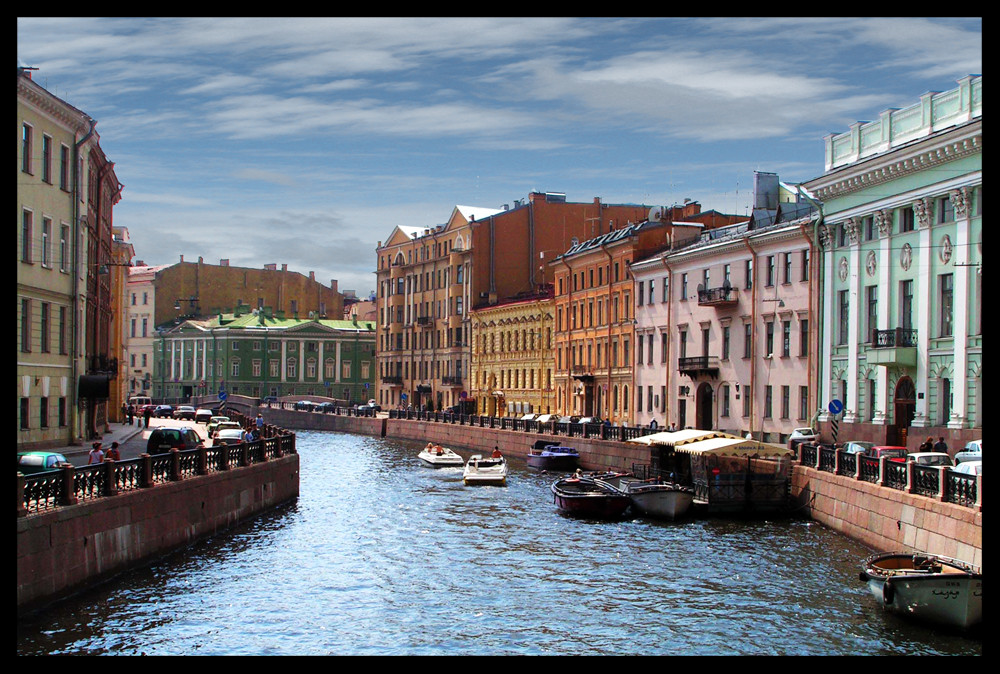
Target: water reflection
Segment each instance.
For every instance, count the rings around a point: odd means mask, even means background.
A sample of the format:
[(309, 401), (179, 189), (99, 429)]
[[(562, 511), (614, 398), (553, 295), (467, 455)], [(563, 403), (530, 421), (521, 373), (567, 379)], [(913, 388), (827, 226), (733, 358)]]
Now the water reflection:
[(302, 465), (300, 498), (290, 504), (64, 603), (38, 618), (18, 624), (18, 653), (265, 655), (318, 654), (398, 655), (503, 654), (981, 654), (981, 642), (913, 626), (881, 611), (857, 580), (858, 561), (871, 551), (820, 525), (803, 520), (746, 521), (715, 519), (667, 523), (639, 518), (620, 522), (595, 522), (564, 516), (554, 508), (549, 487), (553, 479), (512, 458), (509, 487), (463, 486), (460, 468), (428, 468), (415, 457), (421, 445), (337, 433), (303, 432), (297, 436)]

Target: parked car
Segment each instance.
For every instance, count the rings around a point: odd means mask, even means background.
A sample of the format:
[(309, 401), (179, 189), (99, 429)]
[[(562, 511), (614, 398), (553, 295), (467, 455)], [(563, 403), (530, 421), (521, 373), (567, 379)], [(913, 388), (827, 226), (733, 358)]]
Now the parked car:
[(228, 416), (223, 416), (219, 415), (211, 417), (209, 421), (206, 426), (206, 432), (209, 438), (211, 437), (219, 423), (231, 421)]
[(381, 406), (370, 402), (371, 403), (356, 406), (355, 411), (360, 414), (366, 414), (370, 412), (381, 412)]
[(596, 416), (590, 417), (581, 417), (577, 423), (584, 424), (598, 424), (602, 422), (600, 418)]
[(865, 452), (865, 456), (876, 458), (888, 457), (891, 460), (899, 462), (905, 462), (908, 452), (907, 447), (897, 446), (872, 446)]
[(850, 454), (865, 454), (865, 452), (874, 446), (875, 443), (863, 441), (849, 441), (844, 444), (843, 451)]
[(213, 439), (213, 446), (235, 444), (239, 444), (243, 442), (243, 429), (225, 428), (218, 431)]
[(186, 419), (194, 421), (195, 419), (196, 411), (194, 407), (190, 406), (179, 406), (173, 410), (173, 418), (178, 419)]
[(549, 414), (543, 414), (538, 416), (536, 420), (539, 423), (547, 423), (552, 421), (556, 419), (555, 415)]
[(204, 408), (198, 408), (195, 413), (195, 421), (199, 423), (208, 423), (215, 414), (213, 410)]
[(159, 418), (173, 418), (173, 407), (169, 405), (157, 405), (152, 415)]
[(218, 423), (210, 436), (213, 440), (218, 437), (221, 431), (228, 429), (236, 429), (242, 431), (242, 427), (239, 423), (232, 421), (224, 421)]
[(819, 442), (819, 435), (815, 430), (810, 427), (801, 427), (793, 429), (793, 430), (788, 439), (788, 445), (789, 449), (795, 449), (798, 444), (805, 442)]
[(296, 410), (312, 411), (318, 403), (312, 401), (306, 400), (300, 400), (294, 404), (293, 408)]
[(982, 455), (982, 439), (978, 439), (969, 442), (965, 445), (964, 449), (955, 454), (954, 459), (956, 464), (971, 461), (981, 461)]
[(17, 471), (25, 475), (31, 475), (58, 469), (61, 465), (69, 463), (64, 455), (55, 452), (41, 451), (18, 452), (17, 459)]
[(947, 453), (939, 452), (916, 452), (908, 454), (906, 458), (907, 462), (913, 462), (918, 465), (927, 466), (954, 466), (953, 462), (951, 458)]
[(315, 406), (313, 411), (317, 412), (328, 413), (332, 413), (336, 412), (337, 408), (337, 404), (332, 402), (323, 402)]
[(982, 460), (968, 460), (960, 463), (950, 470), (956, 473), (971, 475), (978, 475), (982, 474)]
[(181, 450), (195, 449), (204, 445), (203, 441), (196, 431), (190, 427), (156, 427), (152, 431), (147, 442), (146, 453), (151, 454), (159, 454), (168, 452), (174, 448)]
[(527, 413), (520, 417), (520, 420), (526, 421), (535, 419), (536, 415), (537, 414), (531, 413)]
[(279, 401), (277, 396), (266, 396), (261, 399), (260, 404), (267, 404), (265, 405), (277, 404)]

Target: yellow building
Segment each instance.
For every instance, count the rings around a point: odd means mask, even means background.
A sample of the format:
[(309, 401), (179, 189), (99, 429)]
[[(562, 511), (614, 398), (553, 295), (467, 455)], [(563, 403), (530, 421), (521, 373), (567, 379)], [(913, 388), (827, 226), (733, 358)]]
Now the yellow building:
[(476, 400), (477, 413), (492, 416), (520, 416), (527, 413), (554, 413), (553, 370), (554, 366), (553, 347), (554, 330), (552, 289), (550, 284), (546, 291), (540, 294), (518, 297), (502, 303), (473, 310), (471, 314), (472, 330), (471, 383), (469, 394)]

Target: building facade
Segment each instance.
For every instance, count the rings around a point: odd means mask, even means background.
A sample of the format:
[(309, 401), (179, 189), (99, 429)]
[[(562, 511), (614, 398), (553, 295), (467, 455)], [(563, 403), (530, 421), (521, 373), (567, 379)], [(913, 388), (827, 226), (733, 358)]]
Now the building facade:
[(245, 313), (221, 315), (210, 319), (189, 319), (156, 334), (154, 345), (152, 394), (156, 400), (185, 402), (194, 396), (214, 396), (224, 391), (229, 394), (260, 398), (267, 396), (311, 396), (328, 398), (351, 404), (367, 401), (374, 386), (375, 324), (342, 320), (278, 318), (248, 308)]
[(542, 414), (555, 412), (553, 379), (554, 363), (554, 319), (552, 287), (544, 286), (542, 292), (475, 309), (471, 313), (472, 336), (469, 396), (475, 400), (476, 412), (490, 416), (519, 416), (529, 413)]
[[(803, 185), (823, 203), (823, 221), (819, 233), (822, 255), (822, 350), (819, 381), (822, 404), (837, 399), (845, 410), (838, 416), (840, 436), (915, 447), (928, 436), (943, 437), (953, 447), (981, 434), (984, 412), (982, 400), (982, 76), (968, 76), (953, 91), (925, 93), (917, 104), (883, 112), (877, 121), (856, 123), (849, 131), (826, 137), (826, 173)], [(825, 412), (819, 420), (832, 421), (834, 416)]]
[(456, 206), (446, 224), (430, 228), (395, 227), (387, 241), (377, 247), (377, 318), (379, 326), (378, 400), (382, 406), (450, 407), (470, 398), (467, 386), (471, 362), (470, 308), (493, 305), (522, 293), (535, 292), (551, 280), (546, 262), (577, 241), (646, 218), (647, 206), (603, 204), (598, 197), (591, 203), (568, 203), (562, 193), (531, 193), (527, 199), (501, 209)]
[(19, 227), (17, 244), (18, 346), (17, 372), (19, 449), (32, 449), (80, 443), (106, 427), (109, 381), (118, 375), (111, 347), (111, 278), (99, 271), (112, 260), (111, 243), (112, 209), (122, 193), (112, 165), (101, 150), (95, 120), (33, 82), (29, 69), (18, 68), (17, 82), (18, 172), (17, 190)]
[(156, 340), (155, 317), (156, 292), (153, 283), (156, 272), (167, 266), (148, 266), (141, 260), (127, 270), (125, 326), (125, 349), (127, 353), (127, 382), (128, 396), (153, 397), (153, 366)]
[(130, 360), (127, 345), (129, 323), (128, 318), (128, 273), (134, 253), (127, 228), (123, 227), (114, 227), (111, 251), (111, 262), (106, 268), (108, 274), (112, 276), (111, 285), (111, 308), (112, 326), (110, 341), (110, 350), (117, 365), (117, 373), (111, 384), (108, 406), (108, 415), (111, 420), (122, 424), (125, 420), (125, 416), (122, 412), (122, 405), (127, 402), (130, 391)]

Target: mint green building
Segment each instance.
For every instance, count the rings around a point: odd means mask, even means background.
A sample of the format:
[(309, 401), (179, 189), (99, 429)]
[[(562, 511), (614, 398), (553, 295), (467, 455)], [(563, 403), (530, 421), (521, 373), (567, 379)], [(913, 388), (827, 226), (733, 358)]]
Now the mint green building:
[(153, 399), (165, 401), (185, 401), (194, 396), (216, 395), (222, 389), (229, 394), (260, 398), (267, 396), (320, 396), (353, 403), (368, 401), (374, 388), (375, 324), (367, 321), (287, 318), (271, 316), (269, 312), (252, 312), (244, 306), (245, 313), (224, 314), (208, 319), (190, 319), (158, 333), (154, 345)]
[(982, 250), (982, 76), (963, 77), (955, 90), (925, 93), (916, 105), (884, 111), (876, 121), (855, 123), (848, 132), (826, 137), (826, 173), (803, 185), (822, 205), (822, 219), (815, 232), (821, 258), (821, 293), (820, 422), (833, 422), (827, 403), (838, 399), (844, 410), (838, 417), (839, 440), (863, 440), (908, 446), (913, 451), (927, 436), (944, 437), (952, 450), (981, 435), (984, 410), (982, 399)]

